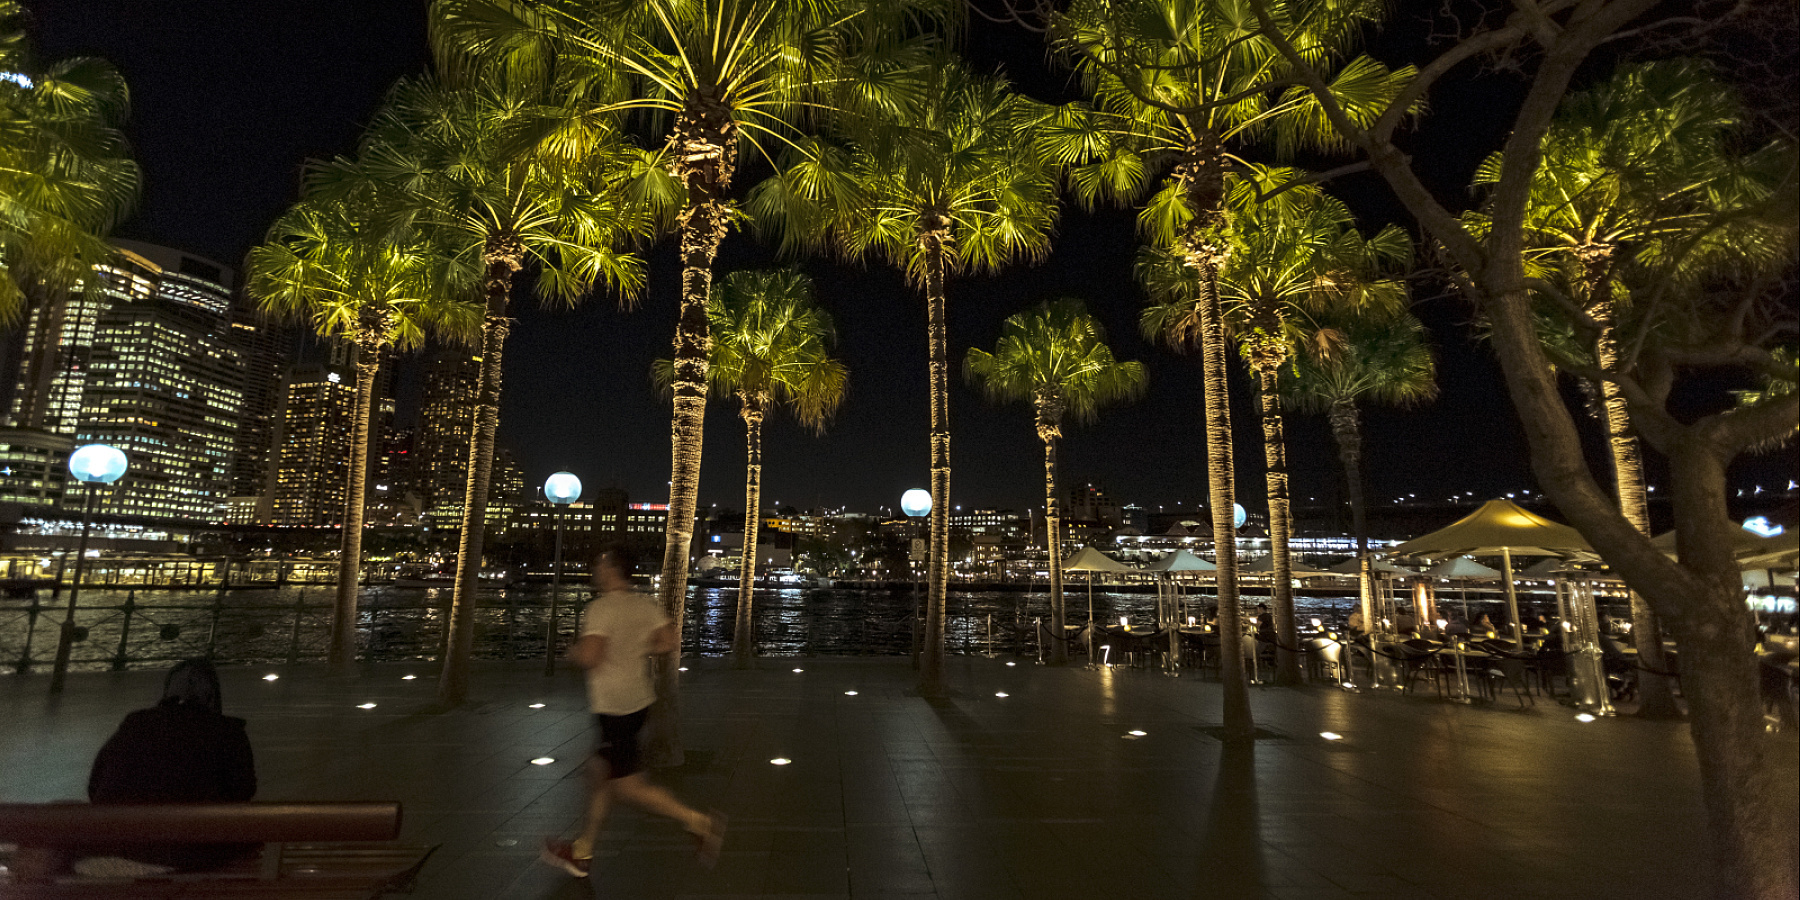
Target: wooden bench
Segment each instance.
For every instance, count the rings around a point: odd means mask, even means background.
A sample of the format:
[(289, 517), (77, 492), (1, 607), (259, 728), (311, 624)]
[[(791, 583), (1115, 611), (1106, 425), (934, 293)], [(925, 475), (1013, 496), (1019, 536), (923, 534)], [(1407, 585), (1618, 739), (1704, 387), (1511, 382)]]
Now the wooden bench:
[[(0, 879), (0, 897), (28, 900), (94, 900), (125, 897), (164, 900), (195, 898), (303, 898), (307, 900), (364, 900), (392, 892), (407, 892), (434, 847), (392, 843), (400, 831), (401, 808), (399, 803), (301, 803), (259, 802), (232, 804), (0, 804), (0, 844), (14, 846)], [(68, 873), (66, 865), (73, 849), (171, 843), (263, 843), (260, 854), (220, 870), (125, 879), (92, 878)]]

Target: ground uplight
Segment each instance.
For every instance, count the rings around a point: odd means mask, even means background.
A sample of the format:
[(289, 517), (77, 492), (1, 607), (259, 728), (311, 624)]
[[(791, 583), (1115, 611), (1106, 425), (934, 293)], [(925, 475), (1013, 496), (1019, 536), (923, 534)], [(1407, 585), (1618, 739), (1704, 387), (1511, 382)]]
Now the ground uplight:
[(792, 671), (795, 673), (801, 673), (805, 670), (802, 668), (794, 668)]
[(846, 696), (858, 696), (858, 691), (854, 690), (849, 690), (844, 692)]
[(770, 764), (778, 766), (785, 766), (791, 764), (792, 760), (782, 757), (778, 757), (770, 760)]
[(1334, 732), (1321, 732), (1319, 736), (1328, 741), (1334, 741), (1341, 740), (1342, 736)]
[(1005, 698), (1009, 696), (1009, 694), (1005, 692), (996, 692), (995, 696), (998, 698)]
[(529, 708), (534, 709), (539, 709), (543, 708), (547, 705), (541, 702), (529, 704)]
[(556, 759), (549, 757), (540, 757), (530, 760), (531, 764), (539, 766), (546, 766), (554, 763)]
[(1135, 729), (1128, 732), (1128, 735), (1135, 737), (1142, 737), (1147, 735), (1147, 732)]
[(373, 702), (366, 702), (368, 703), (359, 704), (358, 708), (366, 710), (377, 708), (377, 704)]
[(1012, 667), (1016, 666), (1016, 662), (1012, 661), (1008, 661), (1005, 665), (1008, 667)]
[(688, 671), (688, 667), (683, 666), (678, 668), (678, 672), (684, 672)]
[(1575, 717), (1577, 721), (1585, 723), (1590, 723), (1596, 720), (1596, 717), (1589, 713), (1584, 712), (1579, 714)]
[(264, 676), (262, 680), (270, 682), (278, 680), (280, 676), (274, 673), (271, 673)]

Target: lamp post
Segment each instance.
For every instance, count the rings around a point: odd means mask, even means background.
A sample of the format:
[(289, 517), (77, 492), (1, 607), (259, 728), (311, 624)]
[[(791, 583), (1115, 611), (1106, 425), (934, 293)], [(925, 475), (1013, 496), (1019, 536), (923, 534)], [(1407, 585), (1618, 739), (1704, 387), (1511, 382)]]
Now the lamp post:
[(75, 574), (70, 590), (66, 615), (59, 632), (59, 639), (49, 689), (50, 694), (59, 694), (63, 690), (75, 635), (75, 616), (85, 565), (86, 553), (90, 534), (95, 484), (113, 484), (127, 471), (127, 461), (123, 452), (112, 446), (101, 444), (90, 444), (74, 449), (67, 462), (70, 474), (84, 485), (84, 506), (82, 534), (78, 544)]
[[(558, 516), (553, 509), (552, 516), (556, 521), (555, 558), (553, 569), (552, 592), (546, 626), (546, 643), (545, 676), (552, 676), (555, 670), (558, 604), (560, 591), (560, 574), (562, 563), (564, 516)], [(552, 474), (546, 481), (544, 487), (545, 497), (555, 506), (566, 507), (580, 498), (582, 487), (579, 478), (571, 473), (565, 471)]]
[[(916, 565), (918, 553), (911, 545), (916, 544), (917, 520), (930, 514), (932, 507), (932, 497), (928, 491), (920, 489), (910, 489), (903, 494), (900, 502), (901, 510), (909, 519), (909, 567), (913, 570), (915, 586), (915, 614), (913, 626), (913, 666), (918, 669), (922, 642), (924, 612), (921, 605)], [(928, 546), (925, 552), (927, 558), (930, 552)]]

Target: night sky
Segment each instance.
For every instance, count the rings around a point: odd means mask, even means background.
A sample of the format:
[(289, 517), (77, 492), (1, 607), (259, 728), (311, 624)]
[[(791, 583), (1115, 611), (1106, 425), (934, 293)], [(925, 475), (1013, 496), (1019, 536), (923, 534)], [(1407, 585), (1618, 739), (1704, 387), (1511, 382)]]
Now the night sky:
[[(306, 3), (112, 0), (26, 0), (40, 59), (99, 54), (121, 68), (134, 96), (129, 134), (146, 175), (142, 204), (117, 235), (168, 245), (237, 265), (276, 215), (297, 198), (303, 161), (350, 151), (389, 84), (427, 67), (423, 0), (310, 0)], [(1128, 275), (1136, 245), (1130, 210), (1087, 213), (1067, 208), (1050, 258), (991, 277), (955, 279), (948, 285), (951, 352), (958, 362), (971, 346), (991, 347), (1004, 317), (1046, 298), (1082, 297), (1106, 325), (1117, 356), (1147, 363), (1149, 393), (1135, 405), (1104, 411), (1094, 425), (1069, 429), (1060, 454), (1064, 483), (1094, 482), (1123, 502), (1196, 508), (1206, 497), (1198, 361), (1146, 343), (1135, 326), (1144, 298)], [(621, 311), (615, 297), (595, 297), (576, 310), (545, 310), (521, 301), (507, 351), (501, 435), (535, 485), (557, 468), (574, 471), (590, 486), (617, 485), (644, 502), (664, 499), (669, 466), (668, 409), (648, 385), (651, 360), (670, 351), (679, 269), (667, 239), (651, 253), (650, 287), (634, 311)], [(775, 418), (765, 432), (765, 503), (866, 510), (895, 505), (902, 490), (928, 484), (925, 304), (892, 267), (804, 260), (836, 320), (851, 379), (847, 404), (822, 438)], [(1439, 354), (1441, 397), (1421, 411), (1367, 411), (1366, 451), (1373, 499), (1415, 492), (1423, 499), (1468, 491), (1485, 498), (1531, 488), (1524, 443), (1490, 353), (1469, 338), (1469, 305), (1423, 282), (1414, 291)], [(953, 502), (965, 506), (1031, 507), (1042, 503), (1042, 457), (1026, 406), (993, 408), (958, 378), (952, 395)], [(1472, 166), (1503, 138), (1519, 86), (1496, 75), (1445, 84), (1411, 149), (1445, 199), (1461, 203)], [(1043, 100), (1066, 99), (1066, 75), (1050, 71), (1037, 36), (980, 26), (971, 59), (979, 68), (1001, 68)], [(700, 502), (742, 508), (743, 437), (733, 401), (710, 406)], [(1337, 452), (1321, 417), (1289, 416), (1289, 451), (1296, 499), (1339, 496)], [(1240, 503), (1260, 509), (1261, 455), (1250, 382), (1238, 371), (1233, 385)], [(1391, 220), (1412, 227), (1376, 179), (1354, 176), (1333, 186), (1372, 229)], [(728, 236), (716, 272), (771, 265), (772, 255), (745, 232)], [(1772, 485), (1793, 477), (1793, 455), (1786, 451), (1738, 465), (1735, 481)], [(1375, 50), (1392, 63), (1417, 29), (1401, 21), (1376, 40)], [(750, 170), (738, 178), (740, 190), (761, 174)]]

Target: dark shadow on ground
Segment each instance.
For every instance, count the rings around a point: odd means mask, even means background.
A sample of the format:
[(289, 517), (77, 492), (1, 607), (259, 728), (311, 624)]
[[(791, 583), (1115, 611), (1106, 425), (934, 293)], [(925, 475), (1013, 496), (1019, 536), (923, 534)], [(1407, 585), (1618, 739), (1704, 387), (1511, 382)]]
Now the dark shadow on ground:
[(1227, 898), (1261, 898), (1265, 896), (1265, 876), (1260, 834), (1255, 765), (1255, 741), (1227, 741), (1222, 744), (1223, 750), (1199, 847), (1196, 853), (1196, 897), (1220, 900)]

